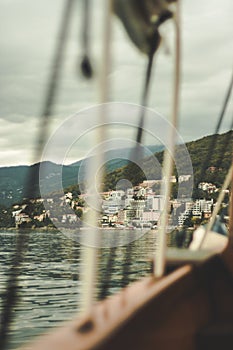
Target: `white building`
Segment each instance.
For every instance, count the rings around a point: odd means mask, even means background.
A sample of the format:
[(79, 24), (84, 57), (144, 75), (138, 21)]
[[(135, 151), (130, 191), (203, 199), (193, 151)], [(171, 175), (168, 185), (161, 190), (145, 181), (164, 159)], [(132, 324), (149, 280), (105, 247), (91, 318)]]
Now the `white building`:
[(118, 222), (120, 222), (126, 224), (131, 221), (136, 217), (136, 210), (130, 207), (126, 207), (128, 208), (122, 209), (118, 212)]
[(179, 183), (184, 182), (186, 182), (190, 180), (191, 179), (191, 175), (180, 175), (178, 179), (178, 181)]
[(123, 209), (125, 206), (125, 200), (121, 198), (123, 198), (125, 194), (125, 192), (121, 190), (117, 191), (112, 191), (110, 192), (108, 197), (104, 200), (103, 199), (102, 207), (103, 213), (107, 215), (113, 215), (119, 212), (119, 210)]
[(142, 216), (143, 221), (154, 222), (158, 222), (159, 218), (160, 218), (161, 212), (157, 211), (144, 211), (143, 214), (143, 218)]
[(66, 222), (71, 223), (76, 223), (78, 220), (76, 214), (64, 214), (62, 217), (62, 223), (68, 223)]
[(16, 228), (17, 228), (23, 223), (27, 223), (31, 222), (31, 219), (28, 214), (23, 213), (22, 210), (24, 209), (21, 209), (17, 211), (13, 211), (12, 214), (13, 218), (14, 216), (15, 222)]
[(144, 187), (151, 187), (157, 183), (159, 183), (162, 181), (160, 180), (144, 180), (142, 184), (140, 184)]
[(184, 223), (187, 218), (191, 215), (196, 217), (201, 218), (203, 214), (207, 214), (210, 215), (213, 207), (213, 200), (200, 199), (193, 202), (186, 202), (185, 205), (185, 211), (179, 215), (178, 220), (178, 224), (179, 226), (183, 226)]
[(214, 184), (205, 182), (201, 182), (200, 184), (199, 182), (198, 188), (204, 191), (207, 191), (209, 193), (213, 193), (217, 191), (217, 188)]
[(118, 190), (116, 191), (112, 191), (109, 193), (109, 197), (106, 199), (111, 200), (121, 200), (122, 198), (125, 194), (126, 193), (122, 190)]
[(144, 210), (146, 205), (145, 202), (145, 200), (134, 200), (132, 201), (131, 202), (131, 208), (135, 210), (135, 218), (138, 219), (142, 219)]
[(134, 194), (134, 190), (131, 188), (126, 190), (125, 206), (125, 207), (130, 206), (131, 201), (133, 200)]
[(152, 196), (147, 196), (146, 201), (146, 209), (147, 211), (151, 210), (156, 211), (162, 211), (164, 207), (164, 196), (158, 195), (154, 195)]

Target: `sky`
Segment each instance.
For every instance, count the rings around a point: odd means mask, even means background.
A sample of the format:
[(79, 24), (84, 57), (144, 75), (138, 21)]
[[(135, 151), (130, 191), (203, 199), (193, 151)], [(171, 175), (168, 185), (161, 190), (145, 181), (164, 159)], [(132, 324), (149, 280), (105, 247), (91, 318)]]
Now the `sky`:
[[(0, 0), (0, 166), (27, 164), (32, 162), (38, 130), (39, 120), (62, 12), (64, 0)], [(182, 76), (180, 114), (178, 130), (184, 141), (194, 140), (214, 132), (217, 121), (230, 79), (233, 66), (233, 28), (232, 24), (233, 10), (233, 0), (195, 0), (183, 0), (181, 5), (182, 21)], [(94, 80), (85, 81), (77, 68), (81, 58), (82, 0), (76, 0), (69, 29), (69, 35), (62, 76), (49, 130), (49, 137), (71, 116), (85, 109), (90, 111), (87, 118), (91, 118), (93, 109), (91, 107), (99, 103), (98, 82), (102, 58), (102, 36), (103, 0), (93, 0), (90, 34), (91, 46), (91, 55), (95, 73)], [(118, 19), (113, 17), (112, 22), (113, 30), (111, 44), (112, 62), (109, 74), (110, 94), (109, 101), (133, 104), (139, 104), (146, 64), (146, 58), (131, 42)], [(149, 107), (168, 119), (171, 107), (171, 95), (173, 59), (171, 54), (166, 54), (165, 45), (161, 45), (156, 59), (149, 101)], [(70, 155), (68, 163), (86, 156), (87, 148), (91, 148), (91, 134)], [(220, 132), (228, 131), (233, 113), (233, 101), (232, 97)], [(172, 23), (167, 23), (163, 30), (166, 34), (166, 39), (171, 52), (173, 51), (173, 30)], [(123, 129), (122, 125), (114, 131), (110, 130), (110, 134), (128, 138), (132, 137), (132, 130)], [(80, 118), (80, 129), (85, 130), (85, 122), (85, 118)], [(144, 142), (151, 143), (151, 138)]]

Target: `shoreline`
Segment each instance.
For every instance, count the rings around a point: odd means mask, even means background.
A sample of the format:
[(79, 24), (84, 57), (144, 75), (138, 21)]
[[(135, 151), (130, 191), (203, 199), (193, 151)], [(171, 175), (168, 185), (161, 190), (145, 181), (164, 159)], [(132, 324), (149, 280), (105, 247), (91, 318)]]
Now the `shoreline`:
[[(6, 228), (7, 227), (1, 227), (0, 229), (0, 233), (1, 231), (8, 232), (31, 232), (29, 231), (38, 232), (62, 232), (57, 228), (49, 227), (45, 226), (47, 227), (42, 227), (34, 228), (36, 227), (28, 228), (24, 228), (22, 229), (14, 227), (10, 227)], [(148, 230), (155, 231), (158, 229), (156, 228), (151, 228), (147, 227), (139, 228), (140, 227), (132, 229), (134, 228), (123, 227), (125, 228), (111, 227), (108, 228), (104, 227), (99, 227), (99, 229), (106, 231), (116, 230), (117, 231), (121, 231), (128, 230), (126, 231), (135, 230)], [(77, 228), (64, 228), (68, 231), (76, 231)], [(79, 230), (82, 231), (84, 231), (88, 228), (83, 227)]]
[(1, 231), (14, 232), (18, 232), (22, 231), (27, 232), (31, 231), (46, 232), (50, 232), (55, 231), (53, 232), (58, 232), (60, 231), (56, 228), (49, 227), (45, 226), (47, 227), (30, 228), (26, 228), (20, 229), (15, 227), (11, 227), (5, 228), (7, 227), (1, 227), (0, 229), (0, 233)]

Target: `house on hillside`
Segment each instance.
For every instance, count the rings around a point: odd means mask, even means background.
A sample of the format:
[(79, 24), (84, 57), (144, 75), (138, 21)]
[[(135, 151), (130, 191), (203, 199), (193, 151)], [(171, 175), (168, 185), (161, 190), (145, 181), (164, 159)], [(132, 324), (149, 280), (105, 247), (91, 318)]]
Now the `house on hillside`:
[(24, 223), (28, 223), (32, 221), (28, 214), (24, 213), (23, 210), (24, 209), (19, 209), (21, 210), (14, 211), (13, 210), (12, 215), (15, 220), (15, 224), (16, 228), (18, 228)]

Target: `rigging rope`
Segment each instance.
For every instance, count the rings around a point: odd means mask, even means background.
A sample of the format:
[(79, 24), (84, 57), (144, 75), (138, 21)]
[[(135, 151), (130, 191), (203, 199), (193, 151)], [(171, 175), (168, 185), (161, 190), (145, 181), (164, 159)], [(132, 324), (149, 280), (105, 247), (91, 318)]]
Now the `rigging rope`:
[(201, 249), (202, 246), (208, 234), (211, 230), (214, 224), (216, 218), (220, 209), (225, 196), (225, 191), (228, 187), (230, 184), (232, 180), (233, 170), (233, 166), (231, 166), (231, 168), (229, 170), (225, 180), (218, 198), (212, 215), (205, 230), (204, 234), (197, 249)]
[[(206, 168), (206, 164), (208, 164), (211, 159), (215, 149), (217, 141), (219, 131), (229, 102), (233, 87), (233, 71), (224, 101), (217, 123), (214, 134), (210, 142), (208, 149), (207, 154), (203, 162), (200, 175), (197, 181), (197, 185), (203, 181)], [(224, 198), (223, 191), (229, 186), (230, 182), (230, 177), (229, 173), (233, 171), (231, 167), (226, 178), (219, 196), (216, 202), (216, 205), (206, 229), (203, 237), (197, 249), (200, 249), (203, 244), (206, 237), (211, 230), (216, 218), (220, 208), (220, 206)], [(215, 165), (218, 169), (221, 167), (223, 160), (224, 162), (225, 155), (228, 150), (228, 146), (231, 141), (232, 143), (232, 134), (229, 138), (228, 132), (225, 137), (225, 142), (223, 142), (222, 149), (219, 153), (221, 157), (217, 161)], [(231, 122), (230, 131), (233, 127), (233, 117)], [(193, 209), (194, 203), (192, 207)]]
[[(140, 162), (143, 162), (143, 154), (142, 149), (140, 145), (142, 141), (144, 124), (145, 122), (146, 108), (148, 101), (148, 97), (151, 79), (152, 70), (154, 58), (154, 48), (153, 46), (149, 55), (147, 64), (145, 80), (144, 85), (141, 102), (140, 111), (139, 125), (137, 129), (136, 140), (136, 144), (132, 151), (131, 159), (136, 160), (132, 164), (133, 168), (139, 166)], [(129, 261), (131, 260), (131, 244), (128, 244), (126, 248), (125, 257), (125, 261), (123, 265), (122, 282), (123, 286), (126, 286), (128, 284), (127, 277), (130, 271)]]
[[(217, 123), (214, 133), (214, 135), (211, 140), (206, 156), (204, 159), (201, 170), (199, 178), (197, 180), (197, 186), (202, 180), (204, 176), (206, 169), (206, 164), (210, 162), (209, 161), (211, 158), (214, 152), (214, 150), (216, 143), (218, 135), (217, 135), (219, 131), (222, 124), (225, 113), (229, 102), (233, 87), (233, 72), (232, 70), (232, 75), (230, 81), (224, 101), (219, 117)], [(231, 127), (232, 129), (232, 125), (231, 123)], [(223, 159), (223, 158), (224, 157), (220, 158)]]
[(145, 121), (145, 114), (146, 112), (145, 107), (147, 106), (148, 102), (148, 97), (150, 85), (152, 69), (153, 65), (154, 57), (154, 50), (153, 47), (150, 54), (149, 54), (146, 72), (146, 74), (143, 91), (141, 103), (141, 113), (139, 121), (139, 127), (138, 125), (136, 140), (137, 144), (139, 144), (142, 142), (143, 130), (144, 125)]
[[(68, 26), (70, 21), (74, 0), (66, 0), (62, 14), (62, 19), (56, 47), (48, 85), (42, 110), (41, 115), (38, 135), (36, 149), (34, 156), (33, 163), (40, 160), (47, 137), (49, 119), (52, 113), (58, 87), (59, 80), (61, 73), (61, 68), (64, 58), (65, 49), (68, 35)], [(13, 310), (17, 303), (18, 299), (18, 284), (25, 252), (29, 236), (24, 234), (20, 231), (17, 239), (15, 251), (9, 274), (9, 278), (7, 284), (4, 303), (1, 317), (0, 340), (1, 338), (0, 350), (4, 349), (7, 343), (9, 330), (13, 317)], [(35, 166), (30, 168), (28, 178), (25, 186), (24, 195), (25, 198), (33, 198), (36, 191), (35, 183), (38, 179), (39, 167)]]
[[(206, 156), (203, 162), (201, 170), (201, 174), (196, 182), (197, 186), (201, 182), (203, 181), (206, 168), (206, 164), (208, 164), (211, 159), (215, 149), (217, 141), (219, 131), (225, 115), (232, 91), (233, 87), (233, 71), (224, 101), (217, 123), (213, 137), (210, 141)], [(206, 237), (210, 231), (216, 219), (218, 213), (220, 209), (221, 204), (224, 198), (224, 190), (226, 190), (230, 183), (230, 175), (228, 175), (232, 173), (232, 167), (231, 167), (226, 178), (218, 198), (216, 202), (216, 205), (206, 229), (202, 239), (199, 244), (199, 245), (196, 249), (201, 249)], [(215, 166), (219, 169), (224, 161), (225, 155), (228, 150), (229, 143), (232, 142), (232, 133), (230, 136), (226, 133), (224, 142), (223, 142), (221, 151), (219, 153), (219, 158), (215, 164)], [(233, 126), (233, 117), (231, 120), (230, 131), (232, 130)], [(194, 207), (195, 203), (191, 206), (191, 210)]]
[[(151, 37), (150, 43), (151, 45), (149, 50), (147, 67), (141, 103), (141, 107), (139, 121), (139, 125), (137, 129), (136, 140), (136, 144), (132, 151), (132, 159), (135, 159), (134, 163), (140, 164), (140, 162), (143, 162), (143, 157), (142, 150), (140, 146), (143, 136), (143, 130), (145, 122), (146, 111), (146, 107), (148, 103), (148, 97), (151, 79), (154, 57), (155, 52), (159, 45), (160, 41), (160, 35), (158, 31), (159, 26), (168, 19), (171, 18), (172, 14), (170, 11), (162, 11), (160, 14), (156, 23), (154, 23), (153, 33), (154, 33)], [(126, 250), (126, 257), (125, 255), (126, 262), (124, 265), (124, 269), (122, 278), (125, 279), (124, 274), (129, 273), (129, 267), (127, 261), (130, 261), (131, 257), (131, 244)], [(177, 80), (176, 81), (175, 93), (176, 97), (174, 99), (174, 109), (173, 118), (176, 113), (177, 115), (178, 101), (177, 103), (178, 97), (178, 87), (179, 83), (178, 80), (178, 76), (176, 76)], [(179, 27), (176, 32), (179, 33)], [(176, 67), (178, 69), (178, 63)], [(174, 127), (176, 124), (174, 122)], [(171, 161), (169, 159), (168, 163)], [(179, 56), (179, 52), (177, 55)]]
[[(140, 111), (139, 124), (137, 129), (136, 138), (136, 144), (132, 151), (132, 159), (135, 159), (134, 163), (140, 164), (140, 162), (143, 162), (143, 157), (142, 150), (140, 146), (143, 136), (143, 131), (145, 122), (146, 112), (146, 108), (148, 104), (148, 98), (151, 81), (152, 72), (154, 61), (155, 52), (158, 47), (158, 42), (160, 41), (158, 33), (158, 28), (166, 19), (170, 18), (171, 14), (162, 13), (154, 27), (154, 41), (151, 42), (150, 50), (148, 56), (148, 60), (146, 68), (146, 72), (143, 90), (141, 101), (141, 107)], [(126, 255), (125, 259), (130, 262), (131, 256), (131, 244), (126, 250)], [(124, 269), (122, 278), (125, 279), (124, 274), (129, 273), (129, 267), (127, 261), (124, 265)]]
[(113, 246), (109, 249), (109, 253), (105, 270), (106, 272), (105, 276), (104, 277), (104, 281), (102, 285), (100, 286), (100, 290), (98, 298), (100, 300), (102, 300), (109, 295), (109, 291), (112, 274), (113, 270), (114, 262), (116, 256), (118, 241), (119, 241), (118, 236), (114, 235), (113, 244)]
[(89, 35), (90, 25), (90, 9), (91, 7), (90, 0), (83, 0), (83, 26), (82, 37), (83, 53), (83, 57), (81, 63), (81, 69), (84, 77), (88, 79), (92, 77), (93, 75), (93, 71), (92, 66), (90, 60), (90, 45), (89, 41), (90, 41)]
[[(211, 141), (209, 147), (205, 161), (204, 160), (202, 169), (200, 179), (202, 179), (204, 175), (206, 167), (205, 168), (206, 162), (210, 160), (212, 156), (214, 151), (214, 147), (216, 146), (217, 137), (229, 102), (233, 87), (233, 71), (232, 76), (230, 82), (224, 101), (223, 106), (221, 110), (220, 116), (219, 116), (214, 136)], [(201, 240), (197, 249), (201, 249), (202, 246), (208, 234), (211, 230), (213, 226), (221, 206), (223, 200), (225, 195), (225, 191), (229, 186), (232, 179), (233, 170), (233, 166), (231, 166), (226, 177), (220, 193), (215, 206), (214, 210), (206, 228), (203, 236)], [(232, 136), (228, 137), (228, 134), (226, 134), (226, 139), (223, 143), (222, 150), (224, 152), (220, 152), (221, 156), (216, 163), (216, 167), (220, 168), (223, 161), (225, 153), (227, 152), (229, 143), (232, 141)], [(233, 117), (231, 122), (230, 131), (233, 127)]]
[[(132, 242), (129, 242), (131, 243), (128, 243), (125, 249), (125, 254), (123, 264), (123, 269), (122, 273), (121, 286), (122, 288), (126, 287), (129, 284), (130, 278), (129, 279), (131, 263), (132, 257)], [(131, 232), (128, 233), (132, 236), (133, 236), (133, 233)], [(131, 241), (131, 239), (129, 240)]]

